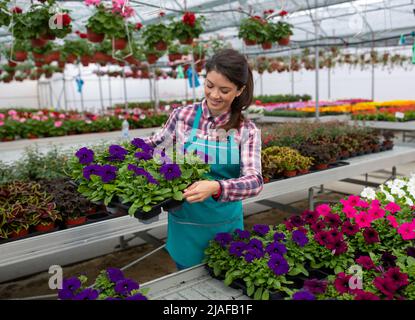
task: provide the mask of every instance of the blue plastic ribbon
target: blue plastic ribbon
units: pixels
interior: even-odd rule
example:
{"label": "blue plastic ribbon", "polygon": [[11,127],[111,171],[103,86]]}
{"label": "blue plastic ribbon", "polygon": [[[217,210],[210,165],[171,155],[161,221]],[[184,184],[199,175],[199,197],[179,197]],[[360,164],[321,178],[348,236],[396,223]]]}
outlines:
{"label": "blue plastic ribbon", "polygon": [[[187,74],[190,88],[193,88],[193,80],[192,78],[193,74],[193,70],[194,69],[190,68],[187,70]],[[199,77],[198,79],[198,74],[199,73],[195,72],[194,77],[194,87],[196,88],[200,86]]]}
{"label": "blue plastic ribbon", "polygon": [[84,84],[84,82],[79,76],[75,79],[77,86],[77,90],[80,94],[82,92],[82,88]]}

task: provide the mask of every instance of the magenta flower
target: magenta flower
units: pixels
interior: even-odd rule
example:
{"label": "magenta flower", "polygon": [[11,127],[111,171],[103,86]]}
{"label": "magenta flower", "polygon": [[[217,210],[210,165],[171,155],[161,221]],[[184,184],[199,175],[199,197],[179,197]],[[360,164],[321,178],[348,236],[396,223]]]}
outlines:
{"label": "magenta flower", "polygon": [[354,301],[355,300],[380,300],[380,297],[371,292],[364,291],[362,290],[358,290],[355,295]]}
{"label": "magenta flower", "polygon": [[357,260],[356,258],[356,262],[364,268],[364,269],[369,270],[374,270],[376,268],[372,260],[369,256],[360,256]]}
{"label": "magenta flower", "polygon": [[311,293],[314,294],[321,294],[325,293],[327,288],[328,282],[324,280],[313,279],[309,279],[304,281],[304,289],[305,289]]}
{"label": "magenta flower", "polygon": [[358,211],[353,207],[349,205],[343,207],[342,212],[344,212],[347,218],[352,219],[350,218],[355,218],[357,214]]}
{"label": "magenta flower", "polygon": [[323,204],[318,206],[317,205],[316,212],[320,215],[318,216],[323,216],[323,217],[327,215],[327,214],[331,212],[331,209],[329,205],[327,204]]}
{"label": "magenta flower", "polygon": [[365,228],[364,232],[363,230],[363,235],[366,243],[369,244],[377,243],[380,242],[379,236],[377,231],[373,228]]}
{"label": "magenta flower", "polygon": [[353,224],[349,221],[347,221],[343,223],[341,230],[343,233],[349,236],[352,236],[356,234],[359,230],[358,226],[354,224]]}
{"label": "magenta flower", "polygon": [[327,225],[334,227],[338,227],[342,222],[340,217],[336,214],[332,213],[328,213],[324,218],[324,222],[325,221]]}
{"label": "magenta flower", "polygon": [[371,226],[372,219],[366,212],[362,211],[359,215],[356,216],[355,221],[359,228],[367,228]]}
{"label": "magenta flower", "polygon": [[377,289],[389,298],[392,299],[394,294],[398,288],[398,286],[394,283],[392,279],[388,278],[378,277],[374,279],[373,283]]}
{"label": "magenta flower", "polygon": [[415,224],[412,222],[405,222],[407,223],[403,223],[399,226],[397,230],[400,235],[401,235],[403,240],[411,240],[415,239]]}
{"label": "magenta flower", "polygon": [[390,268],[384,275],[386,279],[387,278],[391,279],[398,288],[409,285],[408,276],[406,273],[403,273],[401,272],[399,267],[392,267],[394,268]]}
{"label": "magenta flower", "polygon": [[308,224],[314,224],[318,219],[319,215],[316,213],[318,212],[312,211],[307,210],[303,212],[302,215],[303,220]]}
{"label": "magenta flower", "polygon": [[388,203],[385,207],[385,209],[389,211],[392,215],[393,214],[401,210],[401,207],[395,203],[393,202]]}
{"label": "magenta flower", "polygon": [[349,281],[351,277],[350,275],[346,275],[345,273],[341,272],[342,273],[338,273],[334,282],[334,286],[336,290],[340,293],[348,293],[352,290],[350,290]]}

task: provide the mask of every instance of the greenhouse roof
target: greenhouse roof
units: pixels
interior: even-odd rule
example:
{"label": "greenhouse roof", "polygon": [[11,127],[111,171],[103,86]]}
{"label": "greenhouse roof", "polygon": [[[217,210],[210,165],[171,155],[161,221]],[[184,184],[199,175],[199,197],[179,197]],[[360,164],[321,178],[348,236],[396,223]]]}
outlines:
{"label": "greenhouse roof", "polygon": [[[164,19],[181,15],[185,11],[191,11],[202,14],[206,17],[205,33],[200,37],[206,40],[214,36],[219,36],[230,42],[234,48],[243,50],[247,53],[264,53],[262,49],[245,47],[241,40],[237,38],[238,29],[241,19],[246,17],[250,14],[262,15],[263,11],[271,9],[275,10],[273,20],[283,19],[294,26],[291,47],[297,48],[317,45],[322,46],[340,45],[369,47],[374,46],[395,46],[399,44],[399,39],[402,34],[406,35],[406,44],[413,43],[415,27],[414,0],[356,0],[352,1],[336,0],[275,0],[271,1],[263,0],[194,0],[190,1],[176,0],[150,0],[145,1],[129,0],[130,5],[135,9],[137,15],[131,19],[145,25],[158,21],[160,10],[166,13]],[[86,22],[92,10],[81,1],[67,1],[59,0],[59,4],[63,7],[71,10],[74,29],[84,30]],[[0,42],[7,42],[11,40],[10,31],[5,28],[0,28]],[[27,0],[12,0],[12,3],[23,8],[28,7],[31,1]],[[275,46],[270,52],[287,51],[289,48]],[[277,13],[283,10],[287,11],[288,15],[282,18]]]}

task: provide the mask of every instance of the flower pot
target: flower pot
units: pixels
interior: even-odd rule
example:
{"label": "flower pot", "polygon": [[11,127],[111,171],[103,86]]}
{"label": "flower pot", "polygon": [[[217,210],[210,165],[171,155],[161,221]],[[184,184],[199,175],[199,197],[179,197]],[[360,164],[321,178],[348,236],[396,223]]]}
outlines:
{"label": "flower pot", "polygon": [[163,51],[167,50],[167,43],[163,41],[160,41],[156,43],[154,47],[155,49],[159,51]]}
{"label": "flower pot", "polygon": [[84,224],[86,221],[86,216],[80,216],[82,217],[72,218],[67,218],[65,223],[67,227],[69,227]]}
{"label": "flower pot", "polygon": [[31,39],[31,43],[33,47],[43,47],[47,44],[48,40],[46,39],[39,38],[37,39]]}
{"label": "flower pot", "polygon": [[53,222],[49,222],[51,223],[44,225],[46,224],[39,223],[39,224],[35,226],[35,230],[41,232],[45,232],[53,230],[55,226],[55,223]]}
{"label": "flower pot", "polygon": [[32,54],[35,60],[40,60],[44,58],[44,55],[39,53],[33,52],[32,53]]}
{"label": "flower pot", "polygon": [[244,39],[245,44],[248,46],[252,46],[257,44],[256,40]]}
{"label": "flower pot", "polygon": [[328,167],[328,163],[319,163],[321,164],[316,164],[315,167],[317,170],[321,170],[329,168]]}
{"label": "flower pot", "polygon": [[69,63],[73,63],[75,62],[77,58],[75,54],[68,54],[66,58],[66,62]]}
{"label": "flower pot", "polygon": [[186,39],[179,39],[180,44],[187,45],[191,45],[193,42],[193,38],[188,38]]}
{"label": "flower pot", "polygon": [[278,44],[282,46],[286,46],[289,45],[290,41],[290,37],[284,37],[286,38],[282,38],[278,40]]}
{"label": "flower pot", "polygon": [[283,170],[283,175],[286,177],[293,177],[297,175],[297,171],[295,170],[285,170],[284,172]]}
{"label": "flower pot", "polygon": [[87,37],[89,41],[95,43],[99,43],[103,41],[105,36],[105,34],[98,34],[92,31],[91,29],[87,28]]}
{"label": "flower pot", "polygon": [[149,64],[153,64],[157,62],[158,58],[157,55],[153,54],[147,54],[146,57]]}
{"label": "flower pot", "polygon": [[11,238],[18,238],[28,235],[28,229],[21,229],[21,230],[17,232],[13,231],[10,235]]}
{"label": "flower pot", "polygon": [[15,54],[15,59],[13,60],[21,62],[26,60],[28,56],[28,53],[25,51],[16,51]]}
{"label": "flower pot", "polygon": [[56,36],[52,34],[48,33],[45,33],[43,34],[39,37],[43,40],[55,40],[56,38]]}
{"label": "flower pot", "polygon": [[264,42],[266,43],[262,43],[261,45],[264,50],[268,50],[272,48],[272,43],[270,42]]}
{"label": "flower pot", "polygon": [[83,66],[87,67],[89,65],[90,61],[90,57],[88,56],[81,56],[81,59],[80,60]]}
{"label": "flower pot", "polygon": [[113,46],[115,50],[123,50],[127,45],[127,39],[123,38],[115,38],[113,42]]}
{"label": "flower pot", "polygon": [[12,61],[8,61],[8,66],[13,68],[17,66],[17,64],[16,63]]}
{"label": "flower pot", "polygon": [[[167,199],[162,202],[157,204],[152,207],[152,210],[145,212],[141,210],[137,209],[135,213],[133,214],[137,219],[145,221],[153,218],[157,216],[161,213],[161,211],[162,207],[164,211],[172,211],[178,208],[180,208],[184,201],[185,200],[179,201],[172,199]],[[120,210],[124,211],[127,215],[129,209],[131,205],[130,203],[122,204],[123,203],[118,203],[117,205]]]}
{"label": "flower pot", "polygon": [[299,169],[298,171],[298,175],[306,174],[309,173],[309,169]]}

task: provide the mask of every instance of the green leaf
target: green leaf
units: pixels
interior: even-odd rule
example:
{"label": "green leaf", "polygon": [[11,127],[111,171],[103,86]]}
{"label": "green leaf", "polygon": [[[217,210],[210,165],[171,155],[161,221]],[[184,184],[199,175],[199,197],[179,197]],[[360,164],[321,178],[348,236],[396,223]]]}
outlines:
{"label": "green leaf", "polygon": [[193,172],[192,169],[185,169],[187,170],[183,170],[182,173],[182,178],[185,179],[189,179],[192,175]]}
{"label": "green leaf", "polygon": [[228,277],[225,277],[224,283],[227,287],[228,286],[233,282],[233,277],[231,276],[226,276]]}
{"label": "green leaf", "polygon": [[145,212],[147,212],[151,211],[152,207],[148,205],[146,205],[141,209]]}
{"label": "green leaf", "polygon": [[264,288],[260,287],[255,291],[254,298],[254,300],[260,300],[262,296],[263,289]]}
{"label": "green leaf", "polygon": [[104,184],[103,187],[104,190],[107,191],[114,191],[116,188],[116,186],[111,184]]}
{"label": "green leaf", "polygon": [[343,268],[340,266],[336,266],[334,269],[335,274],[337,274],[341,272],[343,272]]}
{"label": "green leaf", "polygon": [[252,294],[253,294],[255,290],[255,286],[253,285],[251,285],[247,287],[247,294],[248,296],[252,296]]}
{"label": "green leaf", "polygon": [[178,201],[184,200],[183,199],[183,193],[180,191],[178,191],[174,193],[173,198],[174,199]]}
{"label": "green leaf", "polygon": [[262,300],[269,300],[269,291],[266,289],[265,289],[262,294]]}
{"label": "green leaf", "polygon": [[145,198],[144,201],[145,206],[146,205],[150,203],[152,200],[151,198]]}

